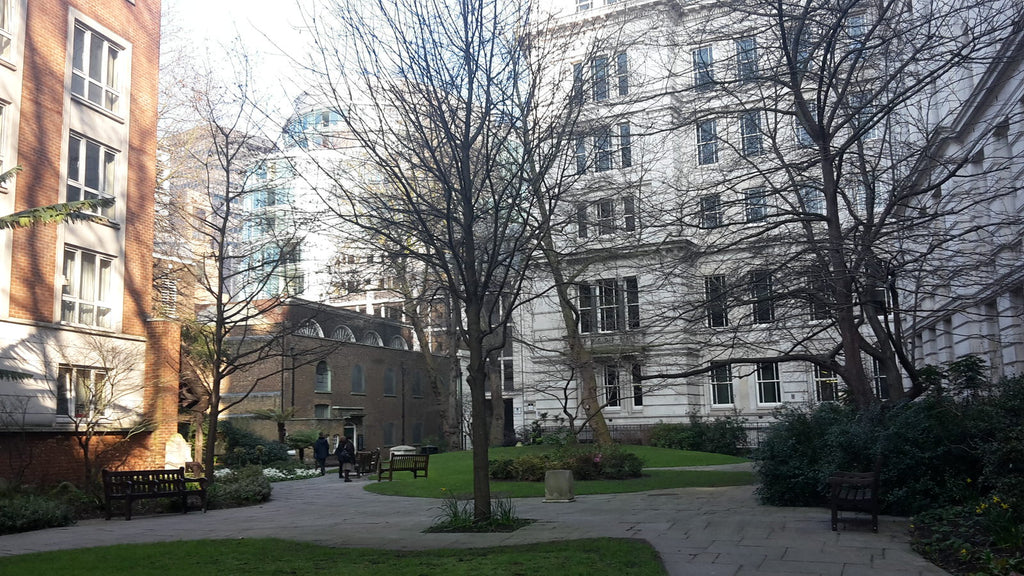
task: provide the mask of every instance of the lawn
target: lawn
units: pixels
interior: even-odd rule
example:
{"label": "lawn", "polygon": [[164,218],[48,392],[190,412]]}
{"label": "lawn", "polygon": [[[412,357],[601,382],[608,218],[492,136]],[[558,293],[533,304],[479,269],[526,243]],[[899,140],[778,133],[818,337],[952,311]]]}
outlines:
{"label": "lawn", "polygon": [[656,551],[644,541],[625,539],[592,539],[530,545],[471,549],[443,549],[415,552],[386,551],[373,549],[343,549],[275,539],[246,539],[242,540],[210,540],[122,545],[30,554],[0,558],[0,574],[7,576],[86,576],[110,574],[130,574],[134,576],[165,576],[169,574],[208,574],[258,576],[276,576],[281,574],[365,576],[419,576],[433,574],[456,576],[546,574],[590,576],[663,575],[665,571]]}
{"label": "lawn", "polygon": [[[366,489],[379,494],[424,497],[442,497],[442,488],[450,494],[472,494],[472,453],[467,451],[431,455],[428,478],[413,479],[410,472],[395,473],[394,481],[369,484]],[[706,470],[647,470],[642,478],[622,480],[575,481],[576,495],[634,492],[659,489],[745,485],[754,483],[754,476],[749,472],[741,472]],[[621,448],[635,453],[643,459],[645,468],[657,468],[727,464],[746,462],[742,457],[642,446],[625,445]],[[544,487],[542,482],[517,482],[491,481],[491,490],[495,493],[506,494],[512,497],[544,497]],[[492,448],[489,453],[491,459],[506,458],[552,450],[550,446],[539,446]]]}

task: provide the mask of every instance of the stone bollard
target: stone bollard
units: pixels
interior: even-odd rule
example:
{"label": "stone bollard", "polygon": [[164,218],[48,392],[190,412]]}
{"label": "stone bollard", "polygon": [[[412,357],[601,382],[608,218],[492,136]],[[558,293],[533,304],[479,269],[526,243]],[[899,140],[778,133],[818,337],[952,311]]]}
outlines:
{"label": "stone bollard", "polygon": [[546,503],[550,502],[554,503],[571,502],[575,500],[574,491],[574,482],[571,470],[548,470],[545,474],[545,499],[542,501]]}

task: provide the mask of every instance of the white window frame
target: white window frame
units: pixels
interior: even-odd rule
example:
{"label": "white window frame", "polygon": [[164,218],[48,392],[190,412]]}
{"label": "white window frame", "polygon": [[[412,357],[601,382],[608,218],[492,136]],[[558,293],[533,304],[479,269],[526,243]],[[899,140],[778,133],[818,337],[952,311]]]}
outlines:
{"label": "white window frame", "polygon": [[835,402],[839,401],[839,380],[837,375],[832,371],[816,365],[813,368],[813,374],[815,397],[818,402]]}
{"label": "white window frame", "polygon": [[699,208],[699,224],[701,228],[708,229],[718,228],[724,225],[724,211],[722,205],[721,194],[714,193],[701,196],[698,200],[700,205]]}
{"label": "white window frame", "polygon": [[741,145],[740,149],[741,153],[744,157],[760,156],[764,153],[764,147],[762,127],[762,112],[758,110],[744,112],[739,119],[741,135]]}
{"label": "white window frame", "polygon": [[[57,416],[75,420],[95,421],[99,418],[109,418],[112,414],[113,382],[106,368],[61,364],[58,368],[57,391]],[[101,398],[97,403],[97,393],[107,395],[106,402]],[[96,413],[97,404],[102,405],[102,413]],[[97,377],[102,375],[102,379],[97,382]]]}
{"label": "white window frame", "polygon": [[755,36],[742,37],[735,41],[737,70],[737,79],[741,81],[749,81],[755,79],[759,73],[758,50],[757,41]]}
{"label": "white window frame", "polygon": [[[71,201],[102,198],[114,198],[117,181],[118,152],[98,141],[72,131],[68,138],[66,201]],[[111,220],[115,218],[116,203],[101,209],[97,212],[90,212]],[[94,153],[96,158],[90,158]]]}
{"label": "white window frame", "polygon": [[[731,365],[727,363],[713,363],[709,375],[709,382],[711,390],[711,400],[712,406],[719,407],[733,406],[735,402],[735,393]],[[726,397],[722,398],[723,389]]]}
{"label": "white window frame", "polygon": [[[782,403],[781,380],[778,362],[763,362],[756,365],[757,396],[759,405],[777,405]],[[768,398],[767,392],[769,388],[775,398],[774,400]]]}
{"label": "white window frame", "polygon": [[637,362],[633,362],[630,366],[630,373],[632,388],[632,405],[634,409],[642,409],[645,401],[644,396],[644,392],[642,382],[642,365]]}
{"label": "white window frame", "polygon": [[0,59],[10,62],[14,56],[16,14],[15,5],[20,3],[16,0],[0,0]]}
{"label": "white window frame", "polygon": [[610,60],[608,56],[602,55],[594,58],[591,64],[591,70],[593,82],[592,91],[593,101],[598,102],[609,99],[611,95],[611,90],[610,81],[611,77]]}
{"label": "white window frame", "polygon": [[694,87],[699,90],[706,90],[711,88],[714,83],[714,60],[713,47],[709,45],[699,47],[692,51],[692,61],[694,72]]}
{"label": "white window frame", "polygon": [[706,325],[711,328],[729,327],[728,281],[727,277],[722,275],[705,276]]}
{"label": "white window frame", "polygon": [[579,318],[579,331],[583,334],[614,333],[639,329],[642,325],[638,278],[634,275],[620,278],[610,278],[600,279],[589,283],[585,282],[577,285]]}
{"label": "white window frame", "polygon": [[614,55],[615,64],[616,94],[621,97],[629,95],[629,70],[628,57],[626,52],[621,52]]}
{"label": "white window frame", "polygon": [[826,213],[824,195],[820,189],[810,185],[803,185],[798,188],[799,209],[803,214],[823,215]]}
{"label": "white window frame", "polygon": [[[76,247],[66,246],[63,255],[62,268],[64,279],[61,296],[60,323],[85,326],[108,330],[112,330],[114,326],[113,278],[116,258]],[[92,279],[83,277],[83,265],[91,261]],[[89,289],[91,296],[83,296],[83,288]],[[91,288],[86,288],[83,284],[92,284]],[[84,322],[83,318],[92,318]]]}
{"label": "white window frame", "polygon": [[717,121],[713,119],[698,121],[696,128],[696,137],[697,165],[710,165],[718,163],[718,148]]}
{"label": "white window frame", "polygon": [[[120,114],[121,98],[121,78],[125,76],[125,48],[81,21],[77,19],[74,24],[71,54],[72,66],[71,94],[78,99],[114,114]],[[100,59],[99,66],[95,62],[96,58]]]}
{"label": "white window frame", "polygon": [[617,409],[621,409],[623,403],[622,386],[619,371],[619,366],[616,364],[604,364],[603,393],[606,408]]}
{"label": "white window frame", "polygon": [[745,218],[747,223],[757,223],[765,221],[768,217],[768,194],[766,188],[762,187],[755,187],[744,190],[745,212]]}
{"label": "white window frame", "polygon": [[766,324],[774,322],[776,317],[774,294],[774,274],[769,270],[759,269],[750,271],[751,320],[755,324]]}

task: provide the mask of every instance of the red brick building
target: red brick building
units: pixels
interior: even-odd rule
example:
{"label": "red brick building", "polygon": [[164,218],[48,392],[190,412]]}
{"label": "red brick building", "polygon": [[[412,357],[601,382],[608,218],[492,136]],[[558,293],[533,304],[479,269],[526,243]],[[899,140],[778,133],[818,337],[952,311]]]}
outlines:
{"label": "red brick building", "polygon": [[[294,417],[286,423],[288,433],[304,430],[317,430],[327,433],[334,441],[340,434],[352,438],[358,449],[388,448],[397,445],[420,446],[440,442],[443,436],[439,403],[433,387],[434,381],[422,352],[411,349],[408,330],[398,322],[353,311],[293,298],[274,311],[272,322],[285,323],[298,329],[283,338],[281,347],[286,353],[233,375],[225,387],[223,402],[232,402],[248,394],[240,403],[225,412],[224,416],[268,439],[277,439],[276,423],[251,418],[254,410],[271,409],[282,411],[294,410]],[[445,358],[434,356],[436,370],[447,375],[448,369]],[[446,385],[447,378],[438,379],[437,385]]]}
{"label": "red brick building", "polygon": [[85,459],[79,439],[92,433],[88,454],[96,466],[162,467],[166,439],[176,431],[178,328],[173,322],[150,319],[160,29],[160,1],[147,0],[0,0],[0,160],[4,169],[20,164],[24,170],[0,189],[0,214],[66,201],[99,197],[113,197],[114,206],[98,211],[96,222],[42,226],[0,233],[0,369],[28,377],[0,379],[0,476],[42,483],[82,479]]}

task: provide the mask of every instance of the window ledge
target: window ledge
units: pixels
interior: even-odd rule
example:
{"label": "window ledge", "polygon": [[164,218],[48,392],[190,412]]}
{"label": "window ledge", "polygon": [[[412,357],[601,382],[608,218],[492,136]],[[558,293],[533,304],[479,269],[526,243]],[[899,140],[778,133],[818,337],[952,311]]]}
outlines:
{"label": "window ledge", "polygon": [[120,124],[125,124],[126,122],[125,118],[121,115],[106,109],[76,94],[71,94],[71,98],[73,102],[76,102],[101,114]]}

